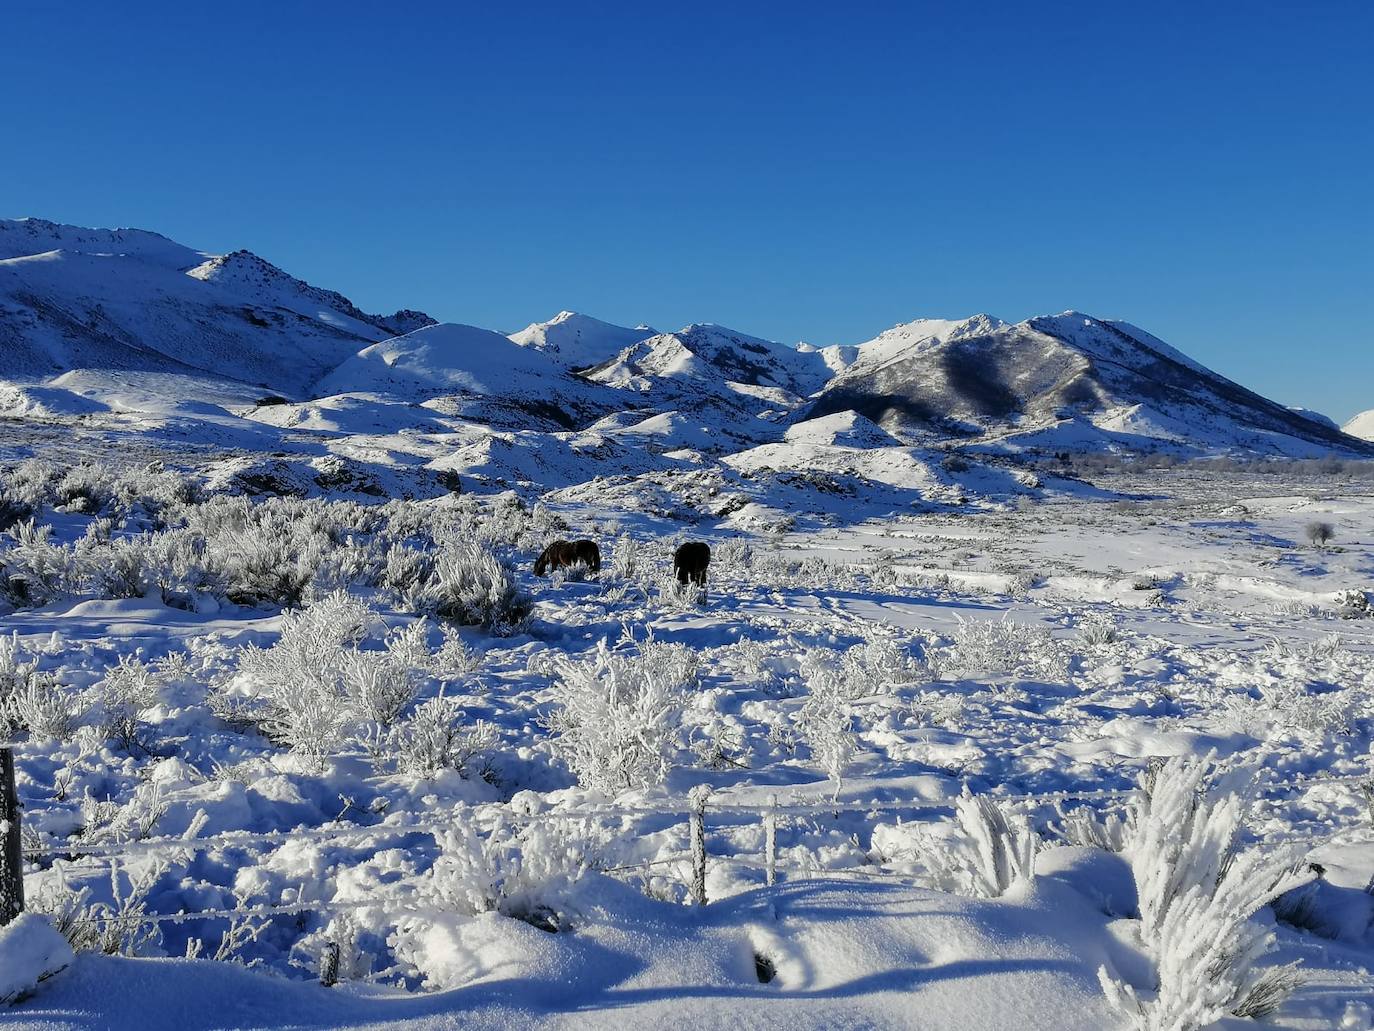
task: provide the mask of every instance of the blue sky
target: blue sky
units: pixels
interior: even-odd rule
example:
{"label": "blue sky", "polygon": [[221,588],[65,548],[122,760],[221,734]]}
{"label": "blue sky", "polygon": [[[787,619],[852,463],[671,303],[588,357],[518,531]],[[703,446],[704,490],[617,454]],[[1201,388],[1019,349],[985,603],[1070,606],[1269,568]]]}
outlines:
{"label": "blue sky", "polygon": [[856,342],[909,318],[990,312],[1008,320],[1071,308],[1136,322],[1222,372],[1286,403],[1310,405],[1341,419],[1374,404],[1374,198],[1373,4],[1041,4],[621,4],[121,4],[17,1],[0,11],[5,57],[0,212],[91,225],[148,227],[212,252],[246,246],[305,279],[343,291],[367,309],[423,308],[439,318],[510,330],[568,307],[624,324],[712,321],[783,341]]}

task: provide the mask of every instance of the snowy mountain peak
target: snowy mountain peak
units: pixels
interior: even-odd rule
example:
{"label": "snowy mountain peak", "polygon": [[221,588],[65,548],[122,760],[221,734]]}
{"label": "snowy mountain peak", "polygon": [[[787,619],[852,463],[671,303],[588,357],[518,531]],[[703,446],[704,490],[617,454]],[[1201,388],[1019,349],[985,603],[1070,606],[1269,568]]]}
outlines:
{"label": "snowy mountain peak", "polygon": [[1345,434],[1364,440],[1374,442],[1374,408],[1360,413],[1343,425],[1342,429]]}
{"label": "snowy mountain peak", "polygon": [[56,251],[87,255],[132,257],[151,264],[180,271],[191,268],[204,260],[207,255],[151,231],[125,228],[117,229],[88,228],[58,223],[43,219],[29,217],[16,219],[0,219],[0,260],[31,256]]}
{"label": "snowy mountain peak", "polygon": [[532,323],[524,329],[510,335],[510,339],[521,346],[543,351],[565,367],[579,369],[602,364],[636,343],[654,335],[656,331],[644,325],[633,329],[615,325],[577,312],[563,310],[546,322]]}
{"label": "snowy mountain peak", "polygon": [[1102,320],[1082,312],[1070,311],[1010,325],[983,315],[954,324],[924,319],[897,327],[858,347],[857,357],[834,376],[806,414],[812,418],[852,409],[885,427],[896,426],[937,437],[957,436],[1009,448],[1215,451],[1318,455],[1330,450],[1365,451],[1358,442],[1323,423],[1291,411],[1207,369],[1155,337],[1127,323]]}
{"label": "snowy mountain peak", "polygon": [[212,257],[187,272],[188,276],[262,299],[270,298],[286,308],[329,321],[332,313],[393,335],[400,335],[433,324],[437,321],[424,313],[406,309],[389,316],[368,314],[360,310],[346,297],[336,291],[316,287],[289,274],[251,251],[240,249],[227,254]]}

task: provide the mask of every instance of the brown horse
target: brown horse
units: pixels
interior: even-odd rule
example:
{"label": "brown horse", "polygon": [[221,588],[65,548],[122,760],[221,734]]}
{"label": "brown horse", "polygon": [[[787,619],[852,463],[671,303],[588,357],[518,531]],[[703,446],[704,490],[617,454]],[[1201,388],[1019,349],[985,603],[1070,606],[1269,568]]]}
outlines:
{"label": "brown horse", "polygon": [[690,582],[705,587],[707,569],[711,560],[711,549],[705,542],[688,542],[679,546],[674,553],[674,571],[679,583],[684,585]]}
{"label": "brown horse", "polygon": [[599,572],[601,567],[601,558],[599,548],[595,542],[587,539],[583,539],[573,542],[561,540],[549,544],[539,556],[534,566],[535,576],[542,576],[551,569],[566,568],[580,564],[595,572]]}

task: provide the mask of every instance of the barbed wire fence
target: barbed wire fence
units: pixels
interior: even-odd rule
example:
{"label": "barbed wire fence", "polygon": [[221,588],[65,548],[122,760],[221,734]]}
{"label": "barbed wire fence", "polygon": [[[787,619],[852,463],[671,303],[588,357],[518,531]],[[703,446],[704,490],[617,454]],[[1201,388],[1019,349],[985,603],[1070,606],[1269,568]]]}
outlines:
{"label": "barbed wire fence", "polygon": [[[639,873],[662,866],[680,869],[693,905],[707,906],[707,871],[712,862],[761,871],[765,886],[776,885],[781,874],[789,879],[816,877],[913,883],[913,877],[875,864],[836,868],[779,861],[778,832],[790,821],[824,818],[839,819],[843,814],[893,815],[955,809],[962,796],[864,801],[795,798],[783,801],[775,791],[762,801],[735,800],[701,785],[683,798],[657,806],[598,805],[524,813],[508,807],[464,810],[460,817],[479,823],[509,821],[523,824],[673,818],[672,827],[687,821],[688,850],[653,859],[595,868],[608,875]],[[32,845],[23,844],[12,754],[0,748],[0,927],[24,910],[23,861],[129,860],[140,857],[327,842],[347,847],[419,835],[438,836],[454,830],[455,819],[370,824],[336,823],[310,828],[265,832],[232,831],[208,836],[148,837],[129,840]],[[190,921],[260,919],[309,913],[336,915],[374,909],[396,916],[432,914],[435,907],[395,898],[374,897],[355,899],[318,899],[160,913],[121,914],[107,918],[149,925],[182,924]],[[982,795],[998,805],[1034,809],[1053,807],[1063,816],[1063,804],[1100,802],[1126,806],[1142,791],[1135,787]],[[1368,823],[1374,824],[1374,779],[1369,772],[1300,776],[1259,788],[1269,795],[1255,799],[1273,805],[1276,796],[1325,785],[1358,784],[1371,801]],[[763,843],[761,853],[712,853],[708,850],[707,815],[734,827],[753,821],[761,827]],[[1308,843],[1313,849],[1359,829],[1345,825],[1322,834],[1269,836],[1260,845]],[[339,977],[339,943],[327,941],[320,962],[320,980],[328,985]],[[1374,843],[1374,833],[1348,843]]]}

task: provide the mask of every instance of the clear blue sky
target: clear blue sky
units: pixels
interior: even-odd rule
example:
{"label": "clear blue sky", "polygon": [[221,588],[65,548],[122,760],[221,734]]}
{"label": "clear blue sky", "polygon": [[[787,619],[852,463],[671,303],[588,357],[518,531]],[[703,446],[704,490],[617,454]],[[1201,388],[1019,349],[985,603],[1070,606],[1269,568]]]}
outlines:
{"label": "clear blue sky", "polygon": [[72,3],[13,0],[0,11],[4,88],[0,212],[91,225],[148,227],[212,252],[246,246],[303,278],[341,290],[369,310],[420,307],[440,318],[510,330],[568,307],[626,324],[713,321],[783,341],[858,342],[901,320],[987,311],[1008,319],[1072,308],[1136,322],[1226,374],[1281,400],[1345,416],[1374,405],[1374,171],[1374,3],[1030,4],[538,4]]}

